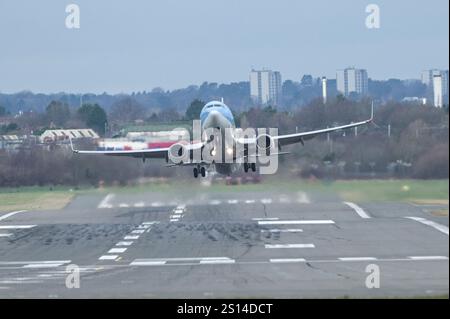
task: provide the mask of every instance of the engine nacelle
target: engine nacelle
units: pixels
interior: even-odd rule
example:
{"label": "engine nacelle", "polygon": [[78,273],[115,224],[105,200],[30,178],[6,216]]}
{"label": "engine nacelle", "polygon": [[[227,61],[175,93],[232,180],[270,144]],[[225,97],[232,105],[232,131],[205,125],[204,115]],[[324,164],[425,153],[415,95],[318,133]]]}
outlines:
{"label": "engine nacelle", "polygon": [[169,147],[169,160],[173,163],[180,164],[178,163],[186,162],[189,160],[189,156],[188,151],[186,148],[186,146],[180,143],[176,143]]}
{"label": "engine nacelle", "polygon": [[257,148],[261,150],[266,150],[266,151],[270,149],[274,142],[273,138],[270,135],[266,134],[262,134],[257,137],[256,142]]}

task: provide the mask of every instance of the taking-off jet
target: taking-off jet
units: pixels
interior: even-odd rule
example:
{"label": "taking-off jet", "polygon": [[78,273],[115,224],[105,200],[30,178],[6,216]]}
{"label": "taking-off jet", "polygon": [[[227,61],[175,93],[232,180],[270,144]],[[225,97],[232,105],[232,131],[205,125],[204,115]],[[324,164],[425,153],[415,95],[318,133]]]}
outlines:
{"label": "taking-off jet", "polygon": [[[229,175],[243,167],[245,172],[256,171],[256,162],[262,158],[266,159],[265,164],[270,163],[270,159],[279,155],[288,154],[287,152],[281,152],[281,148],[287,145],[299,143],[303,145],[305,141],[318,135],[351,128],[355,128],[370,123],[373,119],[373,104],[370,119],[358,122],[329,128],[283,135],[273,134],[274,128],[268,133],[263,129],[252,130],[236,128],[232,111],[221,101],[211,101],[204,106],[200,114],[200,120],[197,124],[199,133],[197,141],[180,141],[173,144],[169,147],[132,150],[75,150],[71,142],[72,152],[79,154],[118,156],[128,156],[144,160],[148,158],[164,158],[169,167],[180,166],[193,166],[193,174],[196,178],[200,175],[205,178],[207,169],[214,168],[217,173]],[[196,125],[196,121],[194,121],[194,132]]]}

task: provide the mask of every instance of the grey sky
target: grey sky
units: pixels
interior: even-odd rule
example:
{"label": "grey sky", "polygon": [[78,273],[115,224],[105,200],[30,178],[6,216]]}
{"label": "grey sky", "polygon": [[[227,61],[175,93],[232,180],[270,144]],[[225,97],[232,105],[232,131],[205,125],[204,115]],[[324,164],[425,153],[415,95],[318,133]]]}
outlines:
{"label": "grey sky", "polygon": [[[281,71],[283,79],[299,80],[304,73],[335,78],[335,70],[350,65],[367,69],[370,77],[375,79],[396,78],[419,78],[421,70],[429,68],[448,68],[449,52],[449,0],[341,0],[314,0],[307,1],[289,0],[146,0],[139,1],[85,0],[48,0],[34,1],[0,0],[0,93],[30,90],[36,92],[104,92],[112,93],[150,90],[155,87],[167,89],[179,88],[205,81],[224,83],[247,80],[250,68],[267,67]],[[365,27],[365,6],[371,3],[379,4],[381,11],[381,29],[371,31]],[[81,11],[81,29],[70,30],[65,27],[65,6],[71,3],[79,4]]]}

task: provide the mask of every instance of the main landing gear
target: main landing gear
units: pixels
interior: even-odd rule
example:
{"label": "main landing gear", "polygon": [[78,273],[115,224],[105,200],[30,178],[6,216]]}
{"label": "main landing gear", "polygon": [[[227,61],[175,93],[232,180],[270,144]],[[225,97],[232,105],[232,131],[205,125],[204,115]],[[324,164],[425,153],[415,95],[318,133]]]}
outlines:
{"label": "main landing gear", "polygon": [[200,175],[199,174],[203,177],[207,176],[206,175],[206,171],[205,167],[201,166],[203,167],[197,166],[199,167],[195,167],[193,170],[194,177],[196,178]]}
{"label": "main landing gear", "polygon": [[251,172],[256,172],[256,163],[244,163],[244,170],[246,174],[250,168],[253,171]]}

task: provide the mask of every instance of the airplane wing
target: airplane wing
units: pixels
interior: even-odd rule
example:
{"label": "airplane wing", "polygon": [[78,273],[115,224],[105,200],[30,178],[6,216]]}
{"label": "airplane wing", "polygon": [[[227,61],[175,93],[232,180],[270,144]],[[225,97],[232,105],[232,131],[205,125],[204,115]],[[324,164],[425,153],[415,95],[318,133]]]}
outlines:
{"label": "airplane wing", "polygon": [[[164,148],[147,149],[135,150],[80,150],[74,149],[71,138],[70,141],[72,152],[76,154],[99,155],[116,156],[121,156],[139,158],[145,159],[150,158],[168,158],[169,154],[170,147]],[[186,146],[186,150],[191,151],[195,149],[203,147],[203,143],[196,143],[194,144],[189,144]]]}
{"label": "airplane wing", "polygon": [[[273,140],[278,143],[279,146],[283,146],[298,143],[302,143],[306,140],[312,139],[318,135],[346,129],[353,128],[367,124],[373,121],[373,105],[372,105],[370,118],[366,120],[354,123],[323,129],[284,135],[272,136]],[[241,139],[237,139],[237,142],[240,143],[247,144],[256,143],[256,138],[243,138]]]}

